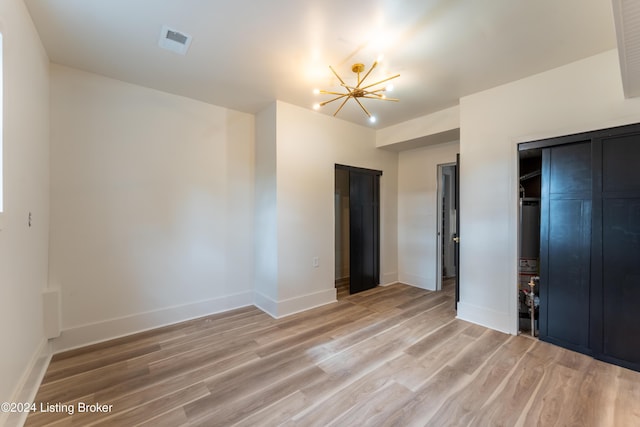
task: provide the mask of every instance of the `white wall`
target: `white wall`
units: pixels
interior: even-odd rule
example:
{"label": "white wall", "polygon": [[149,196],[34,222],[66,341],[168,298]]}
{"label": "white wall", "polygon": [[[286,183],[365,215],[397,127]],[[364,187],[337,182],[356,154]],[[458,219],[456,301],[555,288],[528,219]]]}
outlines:
{"label": "white wall", "polygon": [[[0,320],[3,332],[0,356],[0,401],[16,401],[24,397],[25,387],[46,341],[43,334],[41,292],[47,286],[47,252],[49,228],[49,95],[48,60],[23,1],[0,1],[0,31],[3,35],[4,107],[4,213],[0,214]],[[32,213],[32,227],[28,226],[28,212]],[[4,414],[0,414],[0,425],[5,425]]]}
{"label": "white wall", "polygon": [[277,140],[276,127],[276,104],[274,103],[256,115],[255,166],[255,276],[254,280],[255,304],[262,309],[270,313],[275,313],[277,309],[276,303],[278,299],[277,216],[277,179],[276,172],[277,168],[276,147]]}
{"label": "white wall", "polygon": [[460,231],[461,271],[461,299],[458,309],[458,317],[500,330],[517,333],[516,293],[517,275],[517,205],[518,189],[517,166],[517,143],[532,140],[640,122],[640,98],[624,100],[617,54],[614,50],[518,81],[476,94],[461,99],[461,227]]}
{"label": "white wall", "polygon": [[247,304],[253,303],[253,210],[254,116],[56,65],[51,65],[51,216],[50,283],[62,290],[62,336],[54,341],[56,349],[68,348]]}
{"label": "white wall", "polygon": [[[334,189],[335,163],[380,170],[384,171],[381,182],[381,283],[394,283],[397,279],[397,153],[376,149],[374,130],[322,115],[309,110],[277,101],[277,191],[278,289],[277,312],[272,314],[280,316],[335,300]],[[319,257],[319,267],[313,268],[313,257]]]}
{"label": "white wall", "polygon": [[437,234],[438,228],[437,219],[438,213],[437,186],[438,164],[451,163],[456,161],[456,155],[459,151],[459,144],[457,140],[449,143],[440,144],[407,151],[399,152],[398,193],[398,253],[399,281],[408,284],[422,288],[432,290],[436,290],[437,268]]}
{"label": "white wall", "polygon": [[460,126],[460,110],[459,106],[455,106],[423,116],[381,129],[376,132],[376,147],[400,150],[415,148],[421,145],[450,142],[458,137],[447,139],[451,134],[460,135],[456,132]]}

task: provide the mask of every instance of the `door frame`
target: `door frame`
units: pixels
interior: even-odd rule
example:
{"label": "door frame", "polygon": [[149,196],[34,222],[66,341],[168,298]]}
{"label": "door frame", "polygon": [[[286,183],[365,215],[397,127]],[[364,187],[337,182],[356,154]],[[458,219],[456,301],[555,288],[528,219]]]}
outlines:
{"label": "door frame", "polygon": [[441,202],[443,197],[444,185],[444,168],[447,167],[456,166],[456,162],[448,162],[448,163],[437,164],[436,195],[437,214],[436,233],[436,291],[442,290],[442,252],[443,248],[442,246],[441,225],[443,221],[443,211]]}

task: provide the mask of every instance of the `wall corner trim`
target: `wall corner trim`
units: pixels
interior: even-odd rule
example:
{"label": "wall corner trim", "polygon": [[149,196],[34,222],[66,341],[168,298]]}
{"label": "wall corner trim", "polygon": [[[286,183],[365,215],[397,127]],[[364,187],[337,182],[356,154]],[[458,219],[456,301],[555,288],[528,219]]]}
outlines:
{"label": "wall corner trim", "polygon": [[336,287],[295,297],[283,300],[276,301],[256,291],[255,300],[255,306],[276,319],[278,319],[337,301],[336,294],[337,296]]}
{"label": "wall corner trim", "polygon": [[496,311],[482,307],[473,305],[460,301],[458,305],[456,318],[476,324],[505,333],[514,335],[514,332],[510,326],[512,322],[511,322],[509,313]]}
{"label": "wall corner trim", "polygon": [[[36,394],[44,377],[52,356],[49,343],[46,339],[43,339],[34,353],[32,358],[21,378],[11,398],[10,402],[34,402]],[[22,426],[25,422],[29,412],[17,412],[15,413],[0,413],[0,425],[5,426]]]}

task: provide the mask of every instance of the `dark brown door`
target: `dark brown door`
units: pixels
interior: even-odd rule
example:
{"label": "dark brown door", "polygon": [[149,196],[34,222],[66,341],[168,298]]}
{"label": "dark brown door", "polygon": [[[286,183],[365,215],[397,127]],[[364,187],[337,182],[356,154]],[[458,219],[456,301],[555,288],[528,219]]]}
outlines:
{"label": "dark brown door", "polygon": [[459,243],[460,239],[459,235],[460,231],[460,190],[459,192],[460,185],[460,153],[456,154],[455,179],[455,195],[454,195],[456,214],[455,213],[456,218],[455,231],[453,237],[455,244],[454,256],[455,266],[455,306],[456,310],[460,297],[460,247]]}
{"label": "dark brown door", "polygon": [[349,168],[350,192],[349,196],[350,216],[350,293],[352,294],[376,287],[379,283],[379,185],[381,172],[372,170],[356,168]]}
{"label": "dark brown door", "polygon": [[540,338],[579,351],[588,352],[589,346],[590,260],[591,250],[592,171],[591,141],[587,142],[559,146],[544,149],[542,155],[541,226],[540,316]]}

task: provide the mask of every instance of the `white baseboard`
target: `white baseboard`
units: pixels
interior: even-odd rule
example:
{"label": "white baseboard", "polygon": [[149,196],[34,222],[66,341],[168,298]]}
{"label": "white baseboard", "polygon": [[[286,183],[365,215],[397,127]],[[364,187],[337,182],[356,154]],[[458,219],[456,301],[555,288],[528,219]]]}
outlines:
{"label": "white baseboard", "polygon": [[385,286],[399,282],[398,273],[396,272],[392,272],[390,273],[386,273],[382,274],[381,279],[381,286]]}
{"label": "white baseboard", "polygon": [[277,318],[278,302],[263,294],[259,292],[254,292],[254,305],[261,310],[268,314],[273,318]]}
{"label": "white baseboard", "polygon": [[56,353],[120,337],[205,316],[246,306],[253,305],[253,292],[249,291],[241,293],[179,306],[170,307],[163,309],[104,321],[63,330],[60,337],[51,340],[53,353]]}
{"label": "white baseboard", "polygon": [[[22,402],[34,402],[36,394],[48,367],[51,359],[51,354],[50,347],[47,341],[43,339],[22,376],[18,384],[10,401],[15,403]],[[25,423],[28,413],[0,413],[0,425],[8,427],[21,427]]]}
{"label": "white baseboard", "polygon": [[255,303],[256,306],[274,318],[280,318],[337,301],[336,294],[336,288],[333,288],[284,300],[276,301],[260,293],[256,292]]}
{"label": "white baseboard", "polygon": [[284,317],[290,315],[337,301],[336,287],[331,287],[333,288],[317,292],[280,301],[278,303],[278,318]]}
{"label": "white baseboard", "polygon": [[463,320],[505,333],[511,334],[510,321],[508,313],[501,312],[473,305],[459,301],[457,308],[457,318]]}
{"label": "white baseboard", "polygon": [[416,275],[401,273],[399,276],[399,281],[408,285],[427,290],[435,291],[435,283],[429,284],[429,280],[425,277]]}
{"label": "white baseboard", "polygon": [[385,286],[389,286],[400,283],[403,283],[399,281],[395,281],[393,282],[386,283],[382,283],[378,286],[387,287]]}

